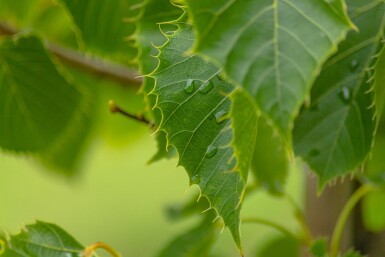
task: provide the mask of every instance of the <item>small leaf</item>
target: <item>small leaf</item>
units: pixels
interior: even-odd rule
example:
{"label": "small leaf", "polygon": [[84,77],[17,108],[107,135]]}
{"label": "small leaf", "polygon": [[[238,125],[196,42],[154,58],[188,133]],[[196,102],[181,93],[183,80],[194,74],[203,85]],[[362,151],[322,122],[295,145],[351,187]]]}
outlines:
{"label": "small leaf", "polygon": [[160,257],[193,257],[191,256],[207,257],[213,244],[215,243],[216,239],[219,234],[220,227],[217,223],[212,221],[215,217],[215,212],[212,211],[204,216],[206,216],[200,224],[192,229],[178,236],[165,247],[157,256]]}
{"label": "small leaf", "polygon": [[353,31],[348,34],[347,40],[339,44],[339,51],[329,59],[315,83],[312,92],[312,103],[309,109],[304,110],[296,122],[294,132],[294,151],[303,158],[318,175],[320,189],[332,179],[355,170],[367,157],[372,145],[372,139],[375,127],[373,101],[373,95],[371,91],[372,83],[370,79],[372,78],[373,57],[378,52],[384,29],[384,21],[385,3],[379,2],[370,8],[360,9],[360,6],[366,5],[365,1],[359,3],[362,4],[350,8],[351,15],[360,32]]}
{"label": "small leaf", "polygon": [[295,239],[291,237],[279,236],[281,237],[276,237],[271,240],[260,250],[256,256],[261,257],[296,257],[300,256],[299,252],[300,246],[299,242]]}
{"label": "small leaf", "polygon": [[0,68],[0,146],[4,149],[16,151],[30,152],[34,152],[46,150],[60,140],[70,126],[75,126],[72,122],[77,110],[82,101],[82,94],[64,78],[50,58],[39,39],[33,36],[24,36],[20,38],[5,40],[0,43],[0,61],[2,64]]}
{"label": "small leaf", "polygon": [[3,254],[0,255],[3,257],[33,257],[37,256],[42,257],[78,257],[82,255],[84,248],[78,241],[62,229],[55,225],[39,221],[32,225],[27,225],[23,231],[17,235],[13,236],[12,235],[8,241],[8,246]]}
{"label": "small leaf", "polygon": [[343,39],[346,33],[352,26],[342,7],[343,1],[335,2],[331,5],[325,1],[315,0],[277,0],[241,1],[219,0],[215,1],[199,0],[186,0],[187,10],[191,15],[194,27],[197,34],[194,50],[210,58],[223,67],[228,77],[238,85],[245,88],[254,98],[261,111],[271,120],[287,142],[291,143],[291,133],[294,118],[310,90],[312,83],[326,58],[336,50],[337,43]]}
{"label": "small leaf", "polygon": [[360,254],[360,253],[353,250],[351,250],[349,251],[342,256],[343,257],[364,257],[364,256]]}
{"label": "small leaf", "polygon": [[[180,20],[178,30],[168,37],[169,41],[159,49],[159,66],[151,75],[155,80],[156,84],[152,93],[157,96],[156,108],[160,109],[162,113],[162,119],[159,129],[167,133],[168,144],[176,148],[179,155],[179,165],[184,166],[190,178],[190,183],[198,185],[201,190],[201,195],[206,197],[212,206],[224,220],[225,225],[229,227],[237,245],[241,248],[239,227],[241,202],[245,184],[239,172],[233,172],[236,165],[233,149],[230,145],[233,135],[230,125],[231,121],[227,119],[218,121],[218,117],[230,112],[230,99],[226,96],[235,89],[232,85],[218,77],[220,71],[213,65],[196,56],[189,56],[184,53],[191,47],[194,40],[194,35],[190,26]],[[194,85],[194,90],[186,92],[185,87]]]}
{"label": "small leaf", "polygon": [[311,254],[315,257],[327,257],[328,249],[328,244],[327,240],[323,239],[318,239],[314,241],[310,248],[310,250]]}

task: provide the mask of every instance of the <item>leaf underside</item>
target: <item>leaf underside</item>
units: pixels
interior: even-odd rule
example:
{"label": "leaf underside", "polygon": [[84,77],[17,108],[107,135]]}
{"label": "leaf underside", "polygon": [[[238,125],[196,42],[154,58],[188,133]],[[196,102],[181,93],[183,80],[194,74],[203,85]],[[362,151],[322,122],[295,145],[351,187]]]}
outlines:
{"label": "leaf underside", "polygon": [[168,36],[169,41],[159,49],[159,66],[151,75],[155,80],[155,87],[152,93],[157,96],[156,108],[160,109],[162,113],[162,121],[159,128],[167,133],[168,144],[175,147],[179,155],[179,164],[185,167],[190,179],[190,184],[197,184],[201,191],[201,195],[207,197],[211,205],[224,220],[225,225],[229,227],[237,245],[241,247],[239,230],[241,201],[245,183],[239,172],[233,172],[236,162],[233,148],[229,146],[232,140],[231,120],[224,118],[230,111],[230,100],[227,95],[233,91],[234,87],[225,81],[218,75],[220,71],[213,65],[208,63],[198,56],[189,56],[184,53],[193,45],[194,35],[190,26],[184,23],[178,22],[179,29],[173,34]]}
{"label": "leaf underside", "polygon": [[245,88],[254,98],[258,106],[268,119],[272,120],[278,130],[290,146],[293,120],[307,95],[314,79],[318,73],[322,64],[330,54],[336,50],[336,45],[344,36],[351,25],[344,12],[342,4],[335,1],[333,5],[317,0],[271,0],[249,1],[220,0],[216,1],[196,0],[186,0],[189,13],[192,17],[197,39],[194,50],[212,59],[222,67],[228,77],[238,85]]}
{"label": "leaf underside", "polygon": [[296,153],[303,158],[318,175],[320,188],[332,179],[354,170],[365,160],[371,150],[373,135],[376,123],[374,118],[375,110],[373,104],[372,79],[374,56],[381,46],[380,42],[383,38],[385,5],[381,1],[369,8],[363,8],[368,4],[358,0],[351,0],[349,4],[350,13],[360,32],[353,31],[348,34],[347,39],[339,45],[339,51],[328,60],[313,87],[311,96],[312,100],[311,106],[302,113],[296,122],[294,132],[294,148]]}

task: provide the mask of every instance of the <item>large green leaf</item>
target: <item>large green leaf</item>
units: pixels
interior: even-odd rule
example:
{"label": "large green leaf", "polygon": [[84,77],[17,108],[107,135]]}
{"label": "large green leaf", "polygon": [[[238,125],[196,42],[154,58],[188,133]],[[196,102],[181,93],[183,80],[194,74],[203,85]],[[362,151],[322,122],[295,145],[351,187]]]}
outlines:
{"label": "large green leaf", "polygon": [[339,52],[329,59],[315,83],[312,92],[312,102],[310,108],[304,111],[297,120],[294,132],[294,144],[295,152],[302,157],[319,176],[319,183],[321,187],[331,179],[354,170],[367,158],[372,145],[372,137],[375,127],[374,115],[375,109],[371,108],[373,101],[373,94],[369,92],[373,84],[369,81],[372,76],[373,56],[377,53],[384,30],[384,18],[385,6],[382,1],[377,1],[376,5],[372,5],[368,8],[361,8],[368,3],[357,0],[350,0],[349,9],[354,22],[359,27],[359,32],[355,31],[350,32],[346,40],[339,45]]}
{"label": "large green leaf", "polygon": [[18,234],[9,238],[5,252],[0,256],[5,257],[73,257],[82,256],[84,248],[79,242],[66,232],[57,226],[53,224],[41,222],[36,222],[35,224],[26,226],[24,230]]}
{"label": "large green leaf", "polygon": [[65,137],[67,133],[72,127],[76,125],[73,121],[78,109],[82,103],[82,94],[65,79],[52,61],[38,38],[31,36],[24,36],[19,38],[5,40],[0,43],[0,60],[1,64],[0,71],[0,146],[4,149],[16,151],[27,151],[32,152],[43,151],[57,143]]}
{"label": "large green leaf", "polygon": [[[145,75],[151,73],[156,67],[159,61],[153,56],[157,55],[157,49],[153,46],[161,46],[167,39],[160,29],[160,23],[163,23],[178,19],[182,15],[183,11],[179,8],[172,4],[170,0],[146,0],[141,8],[141,14],[135,22],[136,26],[136,30],[132,37],[135,41],[138,47],[139,51],[136,59],[139,65],[140,72]],[[157,153],[151,158],[150,163],[165,158],[170,158],[175,156],[175,150],[171,148],[167,150],[166,147],[167,142],[166,135],[163,131],[158,131],[156,135],[156,139],[158,147]],[[153,78],[145,77],[143,82],[142,89],[146,99],[149,109],[153,109],[157,98],[153,95],[148,95],[154,87],[154,82]],[[152,110],[155,126],[158,126],[161,120],[161,115],[158,110]]]}
{"label": "large green leaf", "polygon": [[336,50],[337,43],[344,38],[345,34],[351,25],[344,12],[341,0],[331,5],[326,1],[314,0],[270,0],[248,1],[219,0],[215,1],[197,0],[186,0],[197,35],[197,40],[193,51],[206,55],[223,67],[226,73],[236,84],[245,88],[253,95],[260,109],[272,120],[287,142],[291,142],[291,130],[293,126],[293,120],[305,98],[308,94],[313,81],[318,73],[322,64],[330,54]]}
{"label": "large green leaf", "polygon": [[130,57],[135,53],[124,39],[133,33],[134,28],[132,23],[124,24],[124,19],[133,17],[138,14],[131,9],[141,1],[137,0],[130,0],[126,1],[118,0],[110,0],[106,1],[102,0],[60,0],[68,12],[70,19],[73,23],[74,28],[78,35],[80,42],[85,45],[86,49],[98,54],[122,61],[127,62]]}
{"label": "large green leaf", "polygon": [[156,108],[160,109],[162,113],[162,119],[159,129],[167,133],[168,144],[175,147],[179,155],[179,164],[185,167],[190,179],[190,183],[198,185],[203,196],[207,197],[211,205],[223,219],[226,226],[228,226],[238,246],[241,247],[239,230],[241,201],[245,185],[240,173],[232,171],[236,165],[233,148],[229,146],[232,140],[232,132],[229,119],[223,119],[224,114],[229,113],[231,104],[230,100],[226,95],[232,92],[234,87],[218,76],[220,71],[213,65],[196,56],[189,56],[185,54],[194,41],[194,35],[189,25],[179,22],[180,28],[169,37],[169,41],[159,49],[159,66],[151,75],[155,80],[156,84],[152,93],[157,96]]}

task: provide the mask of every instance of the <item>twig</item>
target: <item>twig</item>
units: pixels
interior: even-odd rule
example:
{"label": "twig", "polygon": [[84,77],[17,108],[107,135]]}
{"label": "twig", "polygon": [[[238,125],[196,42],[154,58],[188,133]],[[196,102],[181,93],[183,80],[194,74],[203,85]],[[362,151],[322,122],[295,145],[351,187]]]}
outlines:
{"label": "twig", "polygon": [[112,100],[110,100],[108,104],[109,105],[109,109],[111,113],[119,113],[129,118],[145,124],[149,127],[152,128],[154,127],[154,123],[148,120],[142,115],[138,115],[132,114],[124,110],[119,106]]}
{"label": "twig", "polygon": [[[106,61],[106,60],[95,57],[92,57],[71,49],[60,46],[47,41],[46,44],[47,49],[60,60],[70,66],[78,68],[83,70],[87,72],[101,77],[105,77],[123,84],[123,85],[133,87],[136,89],[138,89],[142,82],[142,78],[138,77],[139,76],[134,70],[127,67],[123,65]],[[17,30],[2,22],[0,22],[0,35],[8,35],[8,36],[17,34],[19,32]]]}
{"label": "twig", "polygon": [[95,250],[99,249],[103,249],[108,252],[111,256],[116,257],[121,257],[121,256],[118,252],[108,245],[102,242],[98,242],[98,243],[93,244],[87,247],[84,251],[82,255],[84,257],[92,257]]}

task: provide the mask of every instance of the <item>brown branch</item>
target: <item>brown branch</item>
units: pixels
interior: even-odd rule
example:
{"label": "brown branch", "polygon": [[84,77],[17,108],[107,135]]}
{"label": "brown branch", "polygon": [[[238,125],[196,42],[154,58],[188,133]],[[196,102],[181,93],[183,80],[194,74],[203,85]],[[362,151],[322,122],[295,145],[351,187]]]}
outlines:
{"label": "brown branch", "polygon": [[108,104],[109,105],[109,109],[111,113],[119,113],[123,115],[124,116],[139,122],[146,124],[149,128],[153,128],[154,126],[154,122],[148,120],[142,115],[138,115],[132,114],[124,110],[119,106],[112,100],[110,100]]}
{"label": "brown branch", "polygon": [[[106,60],[95,57],[88,56],[84,54],[74,50],[67,48],[48,42],[46,42],[46,46],[48,50],[60,60],[70,66],[75,67],[87,72],[101,77],[105,77],[120,83],[126,86],[135,87],[133,88],[138,89],[142,82],[142,78],[138,77],[134,70],[127,67],[123,65],[106,61]],[[0,21],[0,35],[8,35],[6,36],[14,35],[18,33],[18,31],[4,23]]]}

